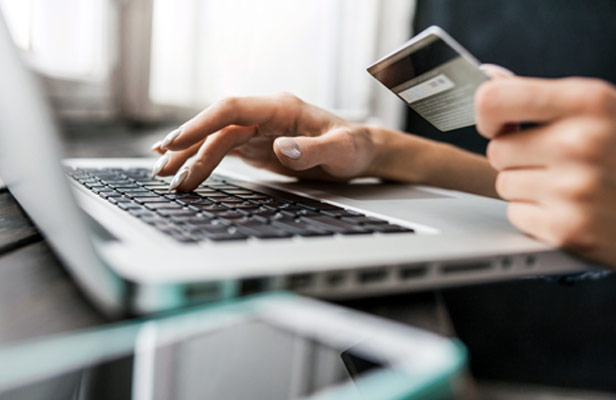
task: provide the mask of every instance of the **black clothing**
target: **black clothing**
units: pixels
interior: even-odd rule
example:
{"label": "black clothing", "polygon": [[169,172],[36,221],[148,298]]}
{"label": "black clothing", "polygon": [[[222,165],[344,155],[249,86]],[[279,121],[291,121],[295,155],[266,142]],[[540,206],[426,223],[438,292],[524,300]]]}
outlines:
{"label": "black clothing", "polygon": [[[457,334],[470,349],[472,373],[480,378],[616,391],[616,274],[603,279],[578,282],[570,286],[542,279],[529,279],[444,290],[443,294]],[[433,24],[441,26],[482,62],[502,65],[519,75],[545,77],[584,76],[601,78],[616,84],[616,0],[419,0],[414,25],[415,33]],[[409,109],[406,131],[437,140],[448,142],[479,153],[484,153],[487,141],[472,127],[445,133],[441,133]]]}
{"label": "black clothing", "polygon": [[[431,25],[439,25],[449,33],[481,62],[499,64],[522,76],[550,77],[581,76],[601,78],[616,84],[616,0],[595,0],[589,1],[563,0],[419,0],[414,22],[414,31],[418,32]],[[436,140],[448,142],[478,153],[484,153],[487,140],[478,135],[474,127],[464,128],[446,133],[439,131],[409,109],[406,131]]]}

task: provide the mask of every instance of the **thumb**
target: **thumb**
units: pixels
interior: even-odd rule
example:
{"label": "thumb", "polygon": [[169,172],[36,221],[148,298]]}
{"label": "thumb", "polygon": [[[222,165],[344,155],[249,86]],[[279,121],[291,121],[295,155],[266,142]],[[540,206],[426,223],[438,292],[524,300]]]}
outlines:
{"label": "thumb", "polygon": [[324,135],[313,137],[302,136],[292,137],[280,137],[275,140],[273,145],[273,149],[279,161],[285,166],[294,170],[305,170],[320,165],[335,165],[344,160],[349,153],[349,147],[353,144],[341,135],[331,134],[331,132]]}

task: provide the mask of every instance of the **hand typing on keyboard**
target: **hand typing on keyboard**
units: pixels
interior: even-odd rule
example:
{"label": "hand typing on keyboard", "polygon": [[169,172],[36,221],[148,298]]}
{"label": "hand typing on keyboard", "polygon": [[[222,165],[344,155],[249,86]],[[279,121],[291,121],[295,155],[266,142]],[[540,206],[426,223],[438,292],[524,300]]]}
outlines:
{"label": "hand typing on keyboard", "polygon": [[268,188],[259,188],[259,192],[249,183],[240,184],[213,175],[191,193],[170,193],[168,183],[162,179],[151,177],[149,171],[142,169],[128,169],[106,168],[101,169],[67,168],[68,175],[89,190],[127,213],[178,241],[185,243],[230,241],[284,239],[296,237],[313,237],[337,235],[357,235],[413,233],[413,230],[353,211],[319,201]]}
{"label": "hand typing on keyboard", "polygon": [[[606,82],[585,79],[541,80],[514,78],[500,69],[486,68],[488,75],[507,79],[493,80],[484,84],[476,94],[477,128],[485,136],[492,139],[488,152],[490,160],[454,147],[393,130],[349,122],[287,94],[267,97],[227,98],[211,106],[154,145],[153,149],[163,154],[154,169],[154,174],[175,175],[171,184],[172,189],[189,192],[205,180],[226,154],[238,155],[251,164],[280,173],[314,179],[345,180],[362,175],[430,185],[502,198],[511,202],[508,213],[510,221],[524,232],[551,244],[569,249],[600,263],[616,267],[614,198],[615,192],[614,168],[616,87]],[[511,129],[519,122],[536,122],[536,127],[518,132]],[[310,222],[318,225],[321,221],[316,218]]]}
{"label": "hand typing on keyboard", "polygon": [[211,106],[155,144],[153,148],[163,154],[153,170],[154,174],[163,176],[176,174],[171,185],[172,189],[189,191],[195,188],[208,177],[224,156],[228,154],[238,155],[250,164],[276,172],[310,179],[343,180],[353,177],[371,175],[370,167],[374,164],[376,153],[375,139],[365,126],[345,120],[307,103],[288,93],[269,97],[226,98]]}

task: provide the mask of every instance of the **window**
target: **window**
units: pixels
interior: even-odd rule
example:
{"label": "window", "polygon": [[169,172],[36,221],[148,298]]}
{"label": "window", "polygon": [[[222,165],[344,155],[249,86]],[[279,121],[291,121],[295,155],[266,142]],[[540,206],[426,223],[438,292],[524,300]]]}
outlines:
{"label": "window", "polygon": [[51,99],[64,116],[75,116],[80,114],[89,117],[111,115],[111,101],[110,84],[112,65],[113,44],[108,33],[108,27],[110,7],[107,0],[0,0],[0,6],[16,45],[22,50],[24,57],[34,70],[42,75],[49,89]]}
{"label": "window", "polygon": [[55,0],[51,1],[41,0],[0,0],[9,26],[17,45],[28,55],[28,59],[36,69],[52,76],[72,79],[97,80],[103,79],[108,71],[104,67],[106,58],[104,20],[105,0]]}
{"label": "window", "polygon": [[364,120],[373,114],[389,125],[397,125],[403,105],[377,84],[365,70],[370,63],[407,39],[413,2],[405,0],[136,0],[0,0],[0,5],[16,42],[36,70],[47,78],[55,105],[65,116],[108,117],[121,115],[133,119],[154,121],[163,118],[183,118],[223,97],[234,95],[258,95],[286,91],[349,118]]}

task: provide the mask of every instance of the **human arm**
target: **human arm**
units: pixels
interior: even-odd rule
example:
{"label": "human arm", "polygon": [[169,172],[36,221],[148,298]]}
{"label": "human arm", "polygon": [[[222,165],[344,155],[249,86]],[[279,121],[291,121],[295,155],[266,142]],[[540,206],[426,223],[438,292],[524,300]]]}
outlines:
{"label": "human arm", "polygon": [[173,187],[179,190],[191,190],[207,177],[226,154],[238,155],[250,164],[276,172],[301,178],[343,181],[356,177],[371,176],[393,180],[431,185],[481,194],[495,196],[494,187],[495,171],[484,158],[448,145],[424,139],[394,130],[347,121],[288,94],[281,94],[276,96],[233,98],[221,100],[184,124],[153,147],[164,154],[153,172],[162,175],[175,175]]}

